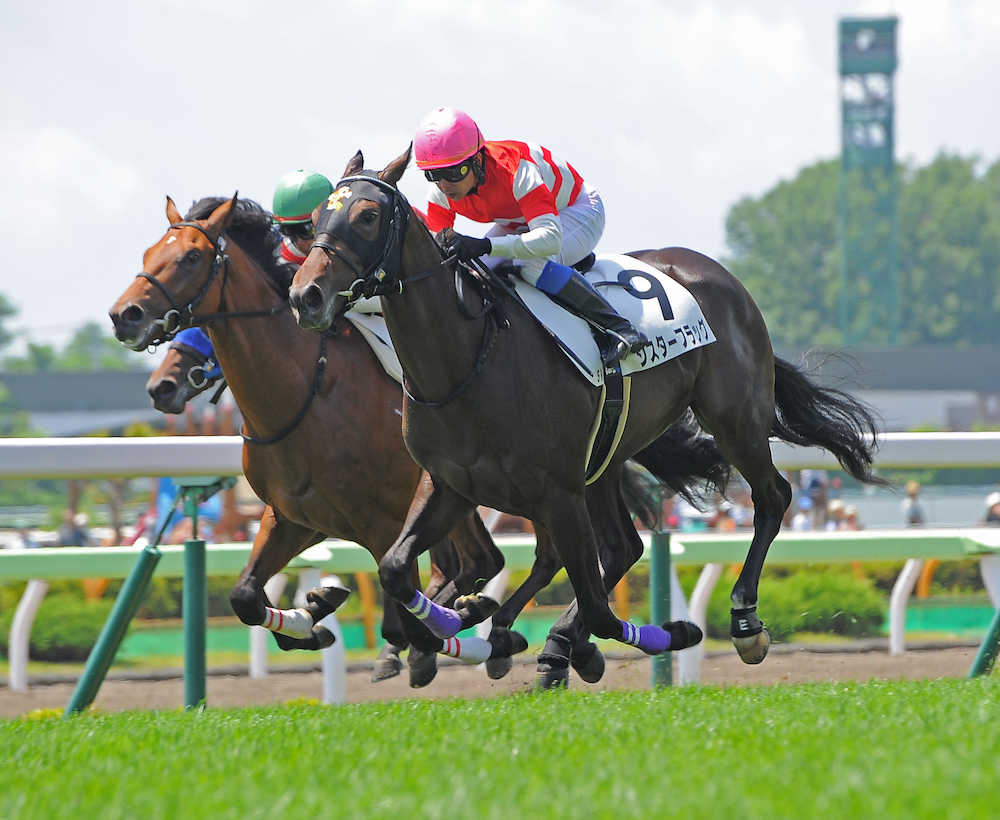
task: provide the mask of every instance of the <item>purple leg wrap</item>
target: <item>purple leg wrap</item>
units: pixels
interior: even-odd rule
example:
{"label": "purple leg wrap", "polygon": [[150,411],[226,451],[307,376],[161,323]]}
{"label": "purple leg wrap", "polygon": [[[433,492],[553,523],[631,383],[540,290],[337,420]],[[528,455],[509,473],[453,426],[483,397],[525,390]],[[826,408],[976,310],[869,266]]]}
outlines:
{"label": "purple leg wrap", "polygon": [[648,654],[658,654],[668,650],[671,642],[670,634],[658,626],[649,624],[638,627],[628,622],[622,621],[622,641],[635,646]]}
{"label": "purple leg wrap", "polygon": [[457,612],[434,603],[418,590],[413,599],[405,605],[408,610],[422,621],[427,628],[437,637],[443,639],[451,638],[459,632],[462,625],[461,618]]}

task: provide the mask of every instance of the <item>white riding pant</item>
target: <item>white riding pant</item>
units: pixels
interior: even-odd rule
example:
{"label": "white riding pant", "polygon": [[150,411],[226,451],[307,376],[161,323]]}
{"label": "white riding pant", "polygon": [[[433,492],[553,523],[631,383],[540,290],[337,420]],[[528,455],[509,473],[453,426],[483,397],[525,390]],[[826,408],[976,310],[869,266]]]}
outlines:
{"label": "white riding pant", "polygon": [[[605,228],[605,211],[600,195],[585,183],[574,203],[561,211],[558,216],[562,229],[562,243],[560,255],[533,259],[510,259],[492,256],[484,257],[483,262],[491,268],[503,261],[516,264],[522,279],[534,287],[546,263],[551,260],[566,265],[573,265],[595,250]],[[522,233],[528,230],[526,225],[514,227],[506,225],[496,224],[486,233],[486,237]]]}

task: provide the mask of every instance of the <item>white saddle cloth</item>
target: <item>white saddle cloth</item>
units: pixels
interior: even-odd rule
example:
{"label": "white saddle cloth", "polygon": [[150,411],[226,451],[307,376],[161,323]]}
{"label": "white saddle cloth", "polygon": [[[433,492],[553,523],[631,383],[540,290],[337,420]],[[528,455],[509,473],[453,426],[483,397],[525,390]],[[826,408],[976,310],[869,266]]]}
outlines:
{"label": "white saddle cloth", "polygon": [[402,385],[402,368],[391,341],[384,318],[381,314],[366,313],[350,310],[343,315],[359,330],[374,352],[378,360],[388,375],[398,383]]}
{"label": "white saddle cloth", "polygon": [[[650,340],[642,349],[623,358],[621,362],[623,375],[628,375],[657,366],[696,348],[706,346],[716,340],[697,302],[683,286],[656,268],[629,256],[613,254],[600,254],[586,277],[619,313],[626,318]],[[528,308],[558,341],[560,346],[584,376],[597,386],[603,385],[604,375],[598,346],[586,321],[559,306],[543,292],[515,278],[515,289]]]}

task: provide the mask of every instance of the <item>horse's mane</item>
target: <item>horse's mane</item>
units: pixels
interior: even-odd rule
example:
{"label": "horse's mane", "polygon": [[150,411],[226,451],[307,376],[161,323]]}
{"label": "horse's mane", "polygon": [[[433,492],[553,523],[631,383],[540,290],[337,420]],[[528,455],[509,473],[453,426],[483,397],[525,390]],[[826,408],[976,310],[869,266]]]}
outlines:
{"label": "horse's mane", "polygon": [[[265,271],[283,296],[287,296],[294,268],[281,262],[278,255],[281,237],[274,227],[272,214],[256,202],[249,199],[239,199],[225,233]],[[228,201],[229,197],[205,197],[193,203],[185,216],[185,220],[205,219],[220,205]]]}

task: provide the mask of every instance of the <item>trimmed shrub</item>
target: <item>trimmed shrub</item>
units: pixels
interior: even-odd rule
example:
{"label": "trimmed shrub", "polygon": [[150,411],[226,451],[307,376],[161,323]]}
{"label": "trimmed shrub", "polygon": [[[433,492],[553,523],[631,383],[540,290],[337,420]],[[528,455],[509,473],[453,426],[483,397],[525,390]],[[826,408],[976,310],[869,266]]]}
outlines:
{"label": "trimmed shrub", "polygon": [[[843,572],[818,573],[802,571],[783,578],[768,579],[762,584],[759,614],[775,640],[783,640],[797,632],[825,632],[854,637],[877,635],[884,621],[885,601],[870,581],[855,578]],[[715,589],[707,613],[709,635],[718,638],[729,638],[731,584],[722,579]]]}
{"label": "trimmed shrub", "polygon": [[[43,602],[32,628],[29,655],[32,660],[59,661],[80,661],[86,659],[111,611],[113,601],[107,600],[87,601],[78,593],[48,595]],[[13,611],[4,611],[0,617],[0,649],[7,656],[10,624],[13,617]]]}

